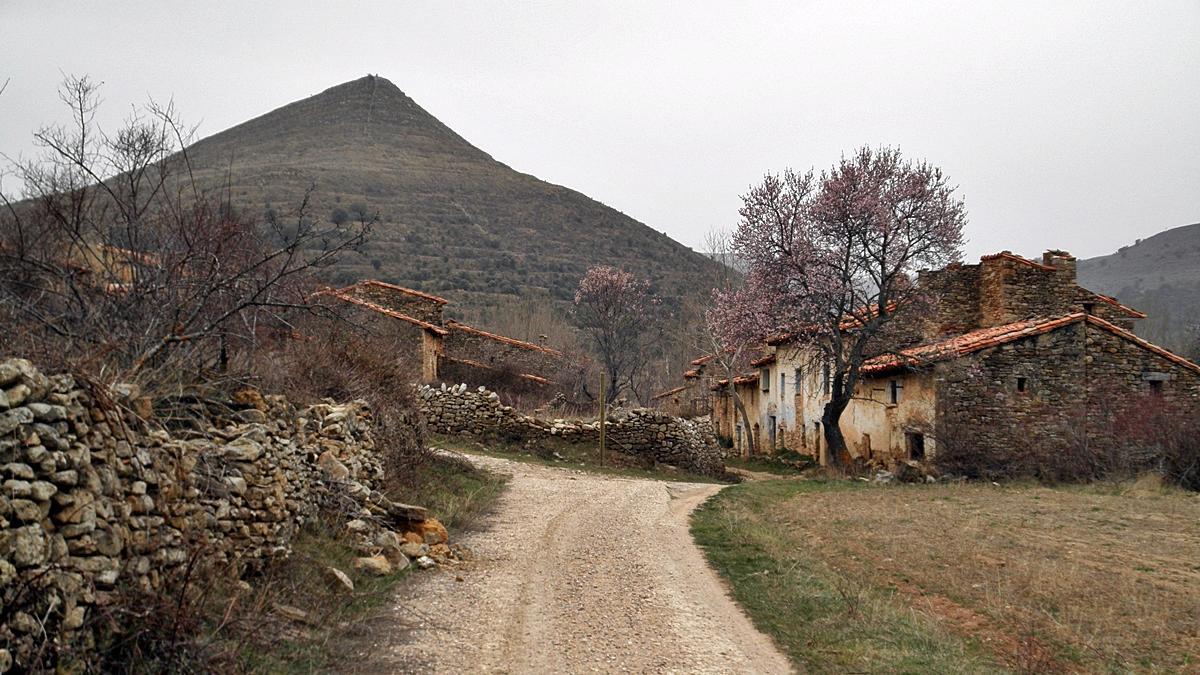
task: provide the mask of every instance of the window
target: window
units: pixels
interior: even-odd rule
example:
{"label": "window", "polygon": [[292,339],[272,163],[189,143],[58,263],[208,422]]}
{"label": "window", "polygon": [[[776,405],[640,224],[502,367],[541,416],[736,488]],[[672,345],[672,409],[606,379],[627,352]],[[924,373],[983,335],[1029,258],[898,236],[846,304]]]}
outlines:
{"label": "window", "polygon": [[925,438],[922,433],[908,432],[905,434],[906,438],[907,448],[911,459],[917,460],[924,459],[925,455]]}
{"label": "window", "polygon": [[794,372],[794,381],[795,395],[799,397],[802,393],[802,368],[796,368]]}
{"label": "window", "polygon": [[831,391],[831,374],[829,365],[825,364],[822,369],[823,391],[824,395],[829,395]]}
{"label": "window", "polygon": [[1016,391],[1023,393],[1027,391],[1027,377],[1020,376],[1016,378]]}
{"label": "window", "polygon": [[1150,392],[1152,395],[1159,396],[1163,393],[1163,380],[1151,380],[1149,382]]}
{"label": "window", "polygon": [[785,395],[786,391],[785,382],[785,375],[782,371],[780,374],[779,390],[778,390],[781,397]]}
{"label": "window", "polygon": [[763,392],[769,392],[770,388],[770,371],[767,369],[761,369],[760,372],[760,376],[761,388]]}
{"label": "window", "polygon": [[1083,309],[1085,313],[1090,315],[1094,313],[1095,303],[1089,302],[1084,302],[1083,305]]}
{"label": "window", "polygon": [[901,398],[902,385],[899,380],[894,379],[889,382],[889,402],[894,405],[899,403]]}

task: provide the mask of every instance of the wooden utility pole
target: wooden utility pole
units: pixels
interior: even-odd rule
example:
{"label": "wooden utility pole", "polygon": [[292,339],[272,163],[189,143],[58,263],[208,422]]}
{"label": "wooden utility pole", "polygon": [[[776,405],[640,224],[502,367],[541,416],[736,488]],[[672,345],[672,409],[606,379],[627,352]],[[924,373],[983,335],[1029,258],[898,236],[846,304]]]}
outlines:
{"label": "wooden utility pole", "polygon": [[607,411],[605,383],[605,375],[602,373],[600,383],[600,410],[599,433],[599,443],[600,463],[603,467],[605,463],[605,451]]}

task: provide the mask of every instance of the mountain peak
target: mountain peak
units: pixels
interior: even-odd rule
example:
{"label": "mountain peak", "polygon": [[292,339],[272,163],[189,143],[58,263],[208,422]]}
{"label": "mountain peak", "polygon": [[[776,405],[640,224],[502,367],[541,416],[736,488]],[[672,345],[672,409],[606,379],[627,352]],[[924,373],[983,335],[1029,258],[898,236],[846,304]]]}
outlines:
{"label": "mountain peak", "polygon": [[490,156],[476,148],[425,110],[388,79],[375,75],[367,75],[326,89],[320,93],[284,106],[198,142],[191,152],[220,157],[246,157],[250,152],[260,156],[307,155],[353,152],[362,160],[386,162],[400,154],[413,152],[455,155],[465,160],[491,160]]}

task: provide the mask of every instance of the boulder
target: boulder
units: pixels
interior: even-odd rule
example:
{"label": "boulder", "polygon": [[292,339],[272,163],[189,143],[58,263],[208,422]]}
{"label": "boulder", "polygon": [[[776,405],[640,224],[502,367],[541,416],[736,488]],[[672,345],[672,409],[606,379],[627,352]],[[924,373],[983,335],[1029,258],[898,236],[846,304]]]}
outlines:
{"label": "boulder", "polygon": [[360,557],[355,559],[353,565],[355,570],[377,576],[385,576],[393,573],[393,566],[384,556],[380,555],[366,557]]}

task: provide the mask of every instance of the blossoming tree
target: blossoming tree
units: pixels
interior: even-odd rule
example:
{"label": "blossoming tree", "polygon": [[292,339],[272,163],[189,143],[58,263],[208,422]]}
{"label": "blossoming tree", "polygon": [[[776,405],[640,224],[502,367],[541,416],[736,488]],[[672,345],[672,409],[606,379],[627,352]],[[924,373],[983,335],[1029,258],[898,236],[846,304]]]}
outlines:
{"label": "blossoming tree", "polygon": [[746,284],[740,289],[717,293],[717,307],[712,314],[728,346],[784,332],[830,374],[829,398],[823,410],[822,425],[830,464],[839,465],[846,447],[839,423],[860,380],[863,362],[889,348],[881,335],[899,314],[918,314],[930,298],[912,280],[917,269],[941,267],[960,258],[966,214],[964,204],[939,168],[904,159],[897,149],[863,147],[822,174],[787,172],[768,175],[744,197],[733,239],[734,252],[747,266]]}

